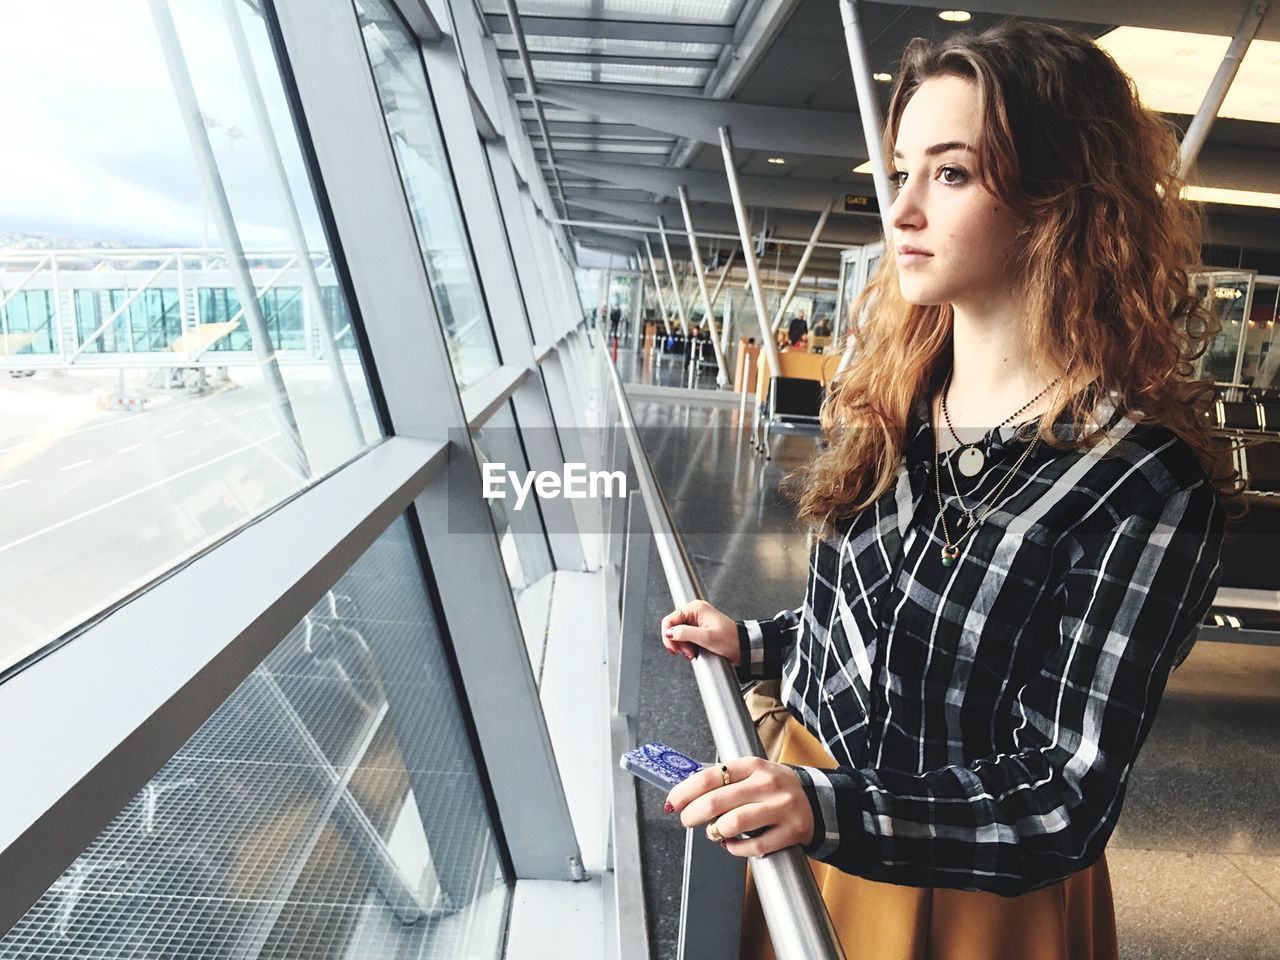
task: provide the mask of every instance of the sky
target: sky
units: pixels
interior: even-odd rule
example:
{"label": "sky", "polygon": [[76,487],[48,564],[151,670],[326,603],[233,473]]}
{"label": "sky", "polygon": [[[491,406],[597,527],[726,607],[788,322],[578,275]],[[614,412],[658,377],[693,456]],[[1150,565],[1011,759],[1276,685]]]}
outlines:
{"label": "sky", "polygon": [[[4,149],[0,150],[0,230],[156,245],[219,245],[152,17],[150,0],[42,0],[38,3],[0,3],[0,37],[7,39],[0,63],[0,90],[4,90]],[[169,0],[201,110],[217,124],[209,133],[243,244],[281,247],[289,242],[283,208],[233,50],[221,0]],[[325,243],[263,22],[247,5],[236,3],[311,248],[324,249]],[[242,136],[232,139],[229,129],[237,128]]]}

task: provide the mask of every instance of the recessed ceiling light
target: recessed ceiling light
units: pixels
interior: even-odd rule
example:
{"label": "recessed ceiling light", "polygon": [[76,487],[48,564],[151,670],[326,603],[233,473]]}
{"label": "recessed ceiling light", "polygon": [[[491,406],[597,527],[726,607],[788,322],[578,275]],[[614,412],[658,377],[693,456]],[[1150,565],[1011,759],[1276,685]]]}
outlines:
{"label": "recessed ceiling light", "polygon": [[1181,197],[1197,202],[1276,208],[1280,208],[1280,194],[1198,186],[1188,186],[1183,189]]}
{"label": "recessed ceiling light", "polygon": [[952,22],[967,22],[971,19],[971,15],[968,11],[958,10],[945,10],[938,13],[939,18],[945,21]]}
{"label": "recessed ceiling light", "polygon": [[771,164],[785,164],[785,159],[781,157],[769,157],[767,161]]}
{"label": "recessed ceiling light", "polygon": [[871,161],[869,160],[858,166],[851,169],[853,173],[864,173],[869,174],[873,173],[873,169]]}
{"label": "recessed ceiling light", "polygon": [[873,80],[878,82],[887,83],[892,81],[892,75],[888,73],[873,73]]}
{"label": "recessed ceiling light", "polygon": [[[1134,81],[1144,106],[1160,112],[1194,116],[1232,41],[1229,37],[1125,26],[1111,31],[1097,40],[1098,45],[1109,54]],[[1275,96],[1275,78],[1280,67],[1280,41],[1255,39],[1251,42],[1217,116],[1271,123],[1280,122],[1280,105]]]}

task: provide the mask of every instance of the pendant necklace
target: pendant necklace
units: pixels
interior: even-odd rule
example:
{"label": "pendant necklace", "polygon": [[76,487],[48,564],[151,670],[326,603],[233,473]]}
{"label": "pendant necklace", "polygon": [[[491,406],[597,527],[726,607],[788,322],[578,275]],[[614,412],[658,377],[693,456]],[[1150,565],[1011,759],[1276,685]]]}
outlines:
{"label": "pendant necklace", "polygon": [[[947,524],[941,491],[941,450],[939,432],[935,430],[935,487],[940,518],[944,535],[944,545],[941,551],[943,567],[951,567],[959,557],[959,546],[993,510],[1002,493],[1023,464],[1040,444],[1040,436],[1036,436],[993,493],[990,503],[980,502],[978,506],[987,505],[987,510],[976,520],[960,494],[949,458],[947,467],[951,473],[952,485],[961,509],[964,531],[953,544]],[[968,477],[976,476],[985,467],[985,457],[977,445],[963,446],[959,458],[962,473]],[[961,442],[952,425],[946,403],[951,377],[950,372],[941,395],[941,408],[949,431],[957,443]],[[997,429],[1004,426],[1034,404],[1058,382],[1059,376],[1031,401],[1001,423]]]}

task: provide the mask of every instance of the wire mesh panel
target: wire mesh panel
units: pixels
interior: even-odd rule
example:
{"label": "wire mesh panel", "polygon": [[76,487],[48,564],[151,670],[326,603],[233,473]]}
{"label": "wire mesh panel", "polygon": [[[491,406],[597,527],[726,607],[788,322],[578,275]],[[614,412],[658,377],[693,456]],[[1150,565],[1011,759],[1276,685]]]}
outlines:
{"label": "wire mesh panel", "polygon": [[15,960],[162,958],[493,958],[498,952],[509,893],[448,667],[404,519],[391,527],[144,788],[0,943],[0,958]]}

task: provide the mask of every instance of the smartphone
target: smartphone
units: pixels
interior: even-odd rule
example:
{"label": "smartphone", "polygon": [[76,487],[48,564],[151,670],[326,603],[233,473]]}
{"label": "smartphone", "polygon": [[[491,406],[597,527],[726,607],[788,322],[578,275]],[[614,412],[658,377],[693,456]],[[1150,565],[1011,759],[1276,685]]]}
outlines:
{"label": "smartphone", "polygon": [[689,776],[706,766],[661,742],[652,742],[624,752],[619,761],[621,767],[640,779],[668,792]]}
{"label": "smartphone", "polygon": [[[661,742],[650,742],[623,753],[619,762],[620,767],[637,777],[668,792],[689,776],[709,765],[701,763]],[[769,828],[761,828],[739,835],[736,839],[744,839],[758,836]]]}

